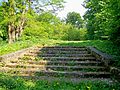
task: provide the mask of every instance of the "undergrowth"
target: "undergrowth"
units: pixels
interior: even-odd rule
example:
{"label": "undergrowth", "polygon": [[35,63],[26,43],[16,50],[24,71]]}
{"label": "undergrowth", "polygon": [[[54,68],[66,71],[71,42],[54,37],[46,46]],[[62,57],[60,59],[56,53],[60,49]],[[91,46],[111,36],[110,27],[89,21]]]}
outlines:
{"label": "undergrowth", "polygon": [[49,82],[51,81],[35,80],[37,81],[33,80],[27,80],[20,78],[14,78],[10,76],[4,74],[0,74],[0,90],[120,90],[120,85],[119,83],[115,83],[111,84],[107,82],[97,81],[83,81],[79,83],[75,83],[63,81],[53,81]]}

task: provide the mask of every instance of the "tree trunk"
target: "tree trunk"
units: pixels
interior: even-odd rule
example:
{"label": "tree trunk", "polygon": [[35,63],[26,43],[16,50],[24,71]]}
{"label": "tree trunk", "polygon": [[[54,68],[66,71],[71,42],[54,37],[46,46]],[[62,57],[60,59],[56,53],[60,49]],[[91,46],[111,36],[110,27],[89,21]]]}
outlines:
{"label": "tree trunk", "polygon": [[11,32],[12,34],[11,28],[12,28],[10,24],[8,26],[8,42],[9,44],[13,43],[12,39],[12,35]]}
{"label": "tree trunk", "polygon": [[20,27],[19,30],[20,28],[19,34],[19,38],[21,36],[23,31],[25,20],[25,19],[24,17],[21,21]]}
{"label": "tree trunk", "polygon": [[26,9],[23,9],[21,17],[19,21],[19,24],[16,29],[16,35],[15,33],[16,37],[16,39],[17,41],[19,37],[21,37],[23,31],[25,20],[24,13],[25,15]]}
{"label": "tree trunk", "polygon": [[15,31],[14,24],[11,24],[11,22],[8,26],[8,43],[10,44],[14,42],[15,42]]}
{"label": "tree trunk", "polygon": [[19,34],[18,36],[19,30],[19,26],[17,26],[15,34],[16,41],[17,40],[19,39]]}

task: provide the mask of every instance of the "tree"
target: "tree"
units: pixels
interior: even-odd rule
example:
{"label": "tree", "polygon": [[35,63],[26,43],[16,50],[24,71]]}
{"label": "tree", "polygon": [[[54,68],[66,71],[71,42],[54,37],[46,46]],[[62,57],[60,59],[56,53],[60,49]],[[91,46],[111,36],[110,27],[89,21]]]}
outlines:
{"label": "tree", "polygon": [[82,28],[83,26],[83,20],[81,18],[80,14],[75,12],[70,12],[67,14],[66,23],[68,23],[78,28]]}
{"label": "tree", "polygon": [[55,15],[50,12],[44,12],[40,14],[39,13],[37,20],[40,21],[46,22],[52,24],[60,23],[61,22],[56,15]]}
{"label": "tree", "polygon": [[[45,1],[41,0],[10,0],[2,2],[2,5],[1,6],[2,10],[0,10],[0,16],[1,14],[3,18],[4,18],[2,22],[1,23],[5,25],[7,25],[7,29],[8,33],[7,31],[8,38],[8,42],[11,43],[15,42],[22,34],[24,28],[27,23],[25,22],[27,21],[32,17],[34,17],[34,14],[38,14],[37,10],[39,6],[39,13],[43,12],[45,9],[51,6],[53,8],[47,10],[53,12],[55,12],[60,9],[63,8],[63,7],[62,3],[65,1],[61,0],[43,0]],[[1,35],[2,37],[2,34]]]}
{"label": "tree", "polygon": [[26,8],[27,2],[28,1],[21,0],[17,1],[19,0],[15,1],[17,0],[9,0],[5,2],[3,2],[1,8],[2,6],[2,11],[1,13],[4,19],[3,20],[1,23],[5,25],[5,24],[7,25],[7,29],[8,33],[7,32],[8,38],[8,42],[11,43],[15,42],[18,37],[20,37],[23,29],[23,27],[25,20],[24,16]]}
{"label": "tree", "polygon": [[101,39],[101,36],[108,36],[110,40],[112,40],[114,42],[119,43],[118,46],[120,43],[120,33],[119,31],[120,27],[119,22],[120,24],[120,12],[119,14],[120,8],[120,1],[118,0],[85,0],[85,2],[84,7],[87,8],[87,11],[84,17],[87,23],[88,35],[90,36],[89,40],[90,38],[93,39]]}

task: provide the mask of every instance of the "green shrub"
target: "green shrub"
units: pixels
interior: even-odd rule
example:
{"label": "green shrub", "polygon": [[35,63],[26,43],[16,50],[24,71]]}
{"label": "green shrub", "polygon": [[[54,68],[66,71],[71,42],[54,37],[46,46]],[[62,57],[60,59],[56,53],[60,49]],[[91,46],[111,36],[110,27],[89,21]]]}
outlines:
{"label": "green shrub", "polygon": [[[48,38],[48,33],[46,32],[46,28],[44,27],[45,23],[42,22],[37,22],[37,21],[36,22],[34,21],[29,22],[29,24],[25,28],[23,35],[27,36],[26,38],[29,38],[29,37],[36,37],[36,38]],[[28,37],[28,36],[30,36]]]}
{"label": "green shrub", "polygon": [[65,33],[64,37],[63,35],[63,40],[74,41],[78,41],[87,39],[86,38],[86,36],[87,30],[83,28],[79,29],[77,28],[73,28],[72,26],[70,27],[69,27]]}

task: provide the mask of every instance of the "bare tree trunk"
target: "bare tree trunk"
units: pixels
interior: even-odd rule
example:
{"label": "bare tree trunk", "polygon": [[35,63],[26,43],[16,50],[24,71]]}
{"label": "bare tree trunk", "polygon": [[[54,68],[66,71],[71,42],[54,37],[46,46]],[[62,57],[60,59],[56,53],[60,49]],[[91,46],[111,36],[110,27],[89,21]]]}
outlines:
{"label": "bare tree trunk", "polygon": [[19,33],[19,38],[21,36],[23,31],[25,20],[25,18],[23,18],[20,25],[19,30],[20,30]]}
{"label": "bare tree trunk", "polygon": [[18,36],[19,30],[19,26],[17,26],[15,34],[16,41],[17,40],[19,39],[19,34]]}
{"label": "bare tree trunk", "polygon": [[20,39],[18,38],[21,37],[23,31],[25,20],[21,20],[20,24],[18,25],[16,29],[15,36],[16,40]]}
{"label": "bare tree trunk", "polygon": [[12,28],[10,24],[8,26],[8,42],[9,44],[13,43],[12,38],[11,32],[12,34],[11,28]]}
{"label": "bare tree trunk", "polygon": [[19,24],[16,29],[16,35],[15,33],[16,37],[15,35],[17,41],[19,37],[21,37],[23,31],[25,20],[24,13],[25,15],[25,9],[24,9],[21,16],[20,21],[19,19]]}
{"label": "bare tree trunk", "polygon": [[15,42],[15,31],[14,24],[9,23],[8,28],[8,43],[10,44],[14,42]]}
{"label": "bare tree trunk", "polygon": [[[10,44],[14,42],[15,42],[15,26],[14,21],[10,20],[8,24],[8,43]],[[11,19],[12,17],[12,20],[15,16],[15,0],[8,0],[9,8],[9,15]]]}

